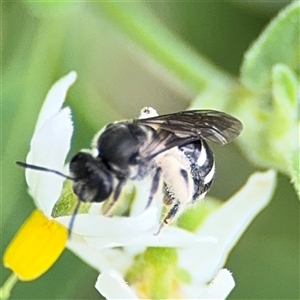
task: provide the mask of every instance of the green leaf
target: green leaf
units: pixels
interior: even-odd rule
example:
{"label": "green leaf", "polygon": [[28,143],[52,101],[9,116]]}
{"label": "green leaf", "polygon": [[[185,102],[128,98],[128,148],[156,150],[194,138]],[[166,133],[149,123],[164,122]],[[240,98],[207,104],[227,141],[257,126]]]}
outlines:
{"label": "green leaf", "polygon": [[238,114],[244,125],[244,131],[238,141],[245,153],[252,162],[258,166],[276,169],[290,177],[298,193],[299,193],[299,123],[297,109],[297,103],[299,87],[296,75],[287,65],[279,64],[272,67],[272,92],[271,99],[266,97],[266,95],[254,95],[243,98],[243,104],[240,108]]}
{"label": "green leaf", "polygon": [[271,140],[271,145],[273,149],[277,149],[278,154],[285,160],[285,164],[286,172],[290,177],[299,195],[300,195],[299,184],[300,184],[299,175],[299,155],[300,151],[299,146],[299,132],[300,128],[299,123],[299,118],[297,105],[299,87],[296,76],[286,65],[275,65],[272,71],[273,97],[273,113],[270,118]]}
{"label": "green leaf", "polygon": [[[71,215],[74,213],[76,205],[78,204],[78,201],[80,201],[73,191],[72,183],[73,182],[69,180],[65,180],[62,192],[60,197],[56,203],[52,211],[52,217],[56,218],[57,217]],[[132,185],[128,184],[123,188],[119,200],[115,206],[113,206],[113,214],[121,216],[125,214],[128,210],[129,205],[132,201],[135,195],[135,189]],[[85,202],[81,201],[78,212],[83,214],[88,213],[92,203]],[[103,207],[105,211],[106,205],[110,204],[111,197],[105,201],[105,202]]]}
{"label": "green leaf", "polygon": [[272,69],[275,64],[283,63],[290,67],[293,71],[299,71],[299,10],[299,2],[295,1],[282,11],[278,15],[267,27],[245,55],[241,70],[241,79],[244,84],[251,89],[260,91],[271,87],[271,83]]}
{"label": "green leaf", "polygon": [[[283,135],[288,135],[297,119],[297,106],[298,86],[296,76],[286,65],[280,64],[274,66],[272,70],[272,82],[273,104],[273,117],[271,121],[273,120],[273,132],[274,136],[279,137]],[[278,120],[282,121],[278,125]]]}
{"label": "green leaf", "polygon": [[242,121],[244,125],[244,130],[238,141],[249,159],[258,166],[263,167],[274,168],[290,177],[299,195],[299,125],[297,104],[299,96],[299,56],[300,52],[299,41],[299,18],[300,6],[299,1],[295,1],[285,8],[268,26],[246,54],[241,70],[241,80],[249,89],[241,89],[240,106],[237,110],[237,115]]}
{"label": "green leaf", "polygon": [[[72,186],[72,182],[69,180],[65,180],[64,182],[62,194],[57,202],[54,207],[51,214],[54,218],[62,216],[71,215],[75,212],[75,208],[79,200],[77,196],[74,194]],[[82,202],[80,205],[79,210],[80,213],[88,213],[88,211],[91,205],[91,203],[86,203]]]}

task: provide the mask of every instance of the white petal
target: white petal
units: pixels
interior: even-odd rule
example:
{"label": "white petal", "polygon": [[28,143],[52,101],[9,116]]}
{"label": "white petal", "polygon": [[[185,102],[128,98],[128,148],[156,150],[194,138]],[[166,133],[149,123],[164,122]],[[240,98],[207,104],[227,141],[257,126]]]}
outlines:
{"label": "white petal", "polygon": [[35,131],[36,132],[50,119],[57,114],[60,110],[66,97],[67,92],[71,85],[75,82],[77,75],[75,71],[71,71],[71,72],[59,80],[52,86],[47,95],[42,107],[36,124]]}
{"label": "white petal", "polygon": [[84,238],[73,233],[68,241],[67,247],[71,250],[77,255],[84,261],[92,267],[99,271],[104,271],[113,268],[125,272],[130,266],[133,262],[133,256],[120,249],[104,249],[100,251],[91,247],[85,242]]}
{"label": "white petal", "polygon": [[115,236],[100,238],[94,238],[84,237],[88,244],[94,248],[101,249],[108,247],[128,246],[128,248],[134,246],[139,246],[137,251],[142,252],[145,248],[150,247],[187,247],[201,243],[216,243],[216,239],[212,237],[205,237],[201,238],[192,233],[176,227],[168,226],[170,227],[164,229],[159,235],[155,235],[156,227],[153,227],[148,230],[144,232],[140,232],[135,235],[125,234],[122,236]]}
{"label": "white petal", "polygon": [[222,300],[227,298],[227,297],[235,286],[235,283],[233,278],[230,272],[226,269],[221,269],[213,280],[207,287],[204,293],[202,293],[198,299],[215,299]]}
{"label": "white petal", "polygon": [[[99,215],[95,215],[81,214],[76,215],[73,228],[73,232],[80,235],[87,237],[95,237],[103,239],[111,240],[117,237],[128,236],[134,236],[151,228],[157,224],[157,211],[154,207],[145,211],[141,215],[134,217],[107,217]],[[69,226],[71,217],[69,216],[63,216],[55,219],[67,227]]]}
{"label": "white petal", "polygon": [[99,275],[97,281],[95,285],[96,289],[107,299],[138,299],[137,297],[128,285],[124,280],[119,273],[114,270],[110,270],[102,273]]}
{"label": "white petal", "polygon": [[[70,148],[71,137],[73,130],[71,119],[71,113],[69,108],[65,108],[46,122],[34,135],[31,141],[31,147],[26,160],[27,163],[57,170],[62,172],[66,156]],[[46,215],[50,217],[52,209],[57,200],[60,195],[64,178],[57,175],[45,172],[32,170],[27,168],[26,171],[26,180],[29,188],[29,192]]]}
{"label": "white petal", "polygon": [[[208,236],[200,237],[195,234],[173,226],[167,226],[163,228],[159,235],[155,235],[159,226],[159,223],[157,217],[157,210],[154,208],[150,208],[143,212],[141,215],[133,217],[114,217],[112,218],[99,215],[94,215],[82,214],[76,215],[72,232],[75,234],[83,236],[86,242],[95,249],[102,249],[111,247],[128,246],[142,246],[140,249],[147,247],[185,247],[205,242],[209,242],[216,243],[216,239]],[[57,217],[56,220],[58,221],[67,227],[69,227],[71,216]]]}
{"label": "white petal", "polygon": [[98,270],[99,271],[104,270],[108,268],[107,263],[106,261],[102,261],[102,257],[101,256],[100,251],[99,251],[88,246],[84,240],[84,238],[80,236],[73,233],[72,234],[68,241],[67,245],[68,249],[72,250],[73,252],[89,265]]}
{"label": "white petal", "polygon": [[198,236],[213,236],[217,238],[218,244],[204,244],[199,247],[192,247],[189,249],[184,249],[180,251],[180,264],[191,272],[197,282],[205,283],[211,280],[216,272],[223,266],[229,253],[240,237],[254,218],[269,202],[275,187],[276,174],[273,170],[263,173],[256,173],[250,177],[245,186],[217,210],[211,214],[197,232]]}

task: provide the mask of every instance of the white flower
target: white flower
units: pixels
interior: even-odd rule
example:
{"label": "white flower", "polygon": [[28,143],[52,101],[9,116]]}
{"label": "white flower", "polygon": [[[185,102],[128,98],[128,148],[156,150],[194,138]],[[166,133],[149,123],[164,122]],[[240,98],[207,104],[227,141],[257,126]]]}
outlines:
{"label": "white flower", "polygon": [[186,249],[179,249],[180,265],[188,270],[192,276],[192,281],[194,286],[198,286],[198,288],[202,285],[206,289],[205,283],[213,279],[216,274],[225,263],[230,252],[248,226],[254,218],[270,201],[275,187],[276,177],[276,173],[272,170],[264,173],[256,173],[250,177],[245,186],[234,195],[219,208],[212,213],[201,226],[198,230],[196,234],[201,236],[206,234],[214,236],[218,240],[218,244],[204,244],[197,248],[193,246]]}
{"label": "white flower", "polygon": [[[73,229],[74,233],[85,237],[98,248],[113,247],[134,243],[143,244],[149,238],[152,242],[148,245],[159,246],[168,246],[168,237],[173,246],[183,246],[187,243],[196,243],[200,240],[185,230],[175,229],[181,238],[178,242],[173,239],[174,228],[170,228],[170,233],[166,229],[163,236],[152,236],[158,223],[159,213],[159,204],[146,211],[141,211],[140,208],[136,209],[139,205],[139,201],[136,201],[135,208],[133,208],[134,216],[130,217],[121,217],[109,218],[104,216],[92,214],[77,214]],[[71,138],[73,130],[70,107],[62,108],[68,88],[73,84],[76,78],[76,74],[74,70],[54,84],[48,93],[38,118],[35,130],[30,145],[30,151],[27,156],[26,163],[53,169],[64,172],[66,156],[70,148]],[[29,188],[29,192],[36,202],[37,205],[50,219],[52,210],[60,195],[61,195],[64,178],[51,173],[38,171],[26,168],[26,180]],[[70,216],[56,218],[56,220],[68,227],[70,223]],[[146,236],[140,235],[145,232]],[[102,239],[97,242],[98,237]]]}
{"label": "white flower", "polygon": [[[179,259],[179,265],[189,273],[191,277],[191,283],[182,286],[182,298],[191,299],[225,299],[234,287],[234,280],[230,272],[225,269],[220,269],[224,264],[231,250],[253,219],[269,202],[275,187],[276,178],[276,174],[273,170],[263,173],[256,173],[250,177],[246,185],[218,209],[211,214],[201,226],[196,233],[199,237],[204,236],[213,236],[217,239],[218,243],[209,243],[178,249]],[[114,290],[123,286],[124,288],[120,294],[121,299],[128,291],[128,287],[120,283],[120,278],[113,280],[114,276],[111,270],[107,270],[100,275],[96,284],[96,288],[104,295],[107,295],[107,299],[112,299],[109,287],[105,286],[105,281],[109,279],[111,283],[110,288]],[[135,299],[134,297],[129,299]]]}
{"label": "white flower", "polygon": [[[205,242],[212,242],[213,238],[207,237],[201,238],[187,231],[173,227],[166,228],[158,237],[153,235],[158,229],[161,207],[161,201],[156,201],[150,209],[143,210],[141,203],[146,198],[144,193],[148,186],[143,185],[132,209],[131,217],[117,217],[111,218],[92,213],[76,215],[74,226],[72,230],[72,236],[68,246],[76,252],[78,241],[91,247],[79,247],[84,253],[77,251],[87,259],[90,259],[89,248],[94,250],[129,245],[135,245],[136,252],[149,246],[168,247],[182,247]],[[76,79],[77,74],[73,71],[54,84],[48,93],[40,113],[30,145],[30,149],[25,163],[57,170],[66,173],[65,166],[65,159],[70,148],[71,138],[73,130],[70,107],[62,108],[68,89]],[[53,208],[61,194],[64,178],[52,173],[38,171],[26,168],[26,180],[29,188],[29,192],[39,207],[49,219]],[[68,228],[72,216],[57,217],[56,220]],[[96,264],[99,270],[106,268]],[[99,204],[94,204],[99,209]]]}
{"label": "white flower", "polygon": [[103,272],[98,278],[95,286],[101,293],[106,299],[138,299],[137,297],[124,280],[120,274],[114,270],[110,270],[110,271]]}
{"label": "white flower", "polygon": [[[48,93],[45,100],[39,115],[35,130],[30,145],[30,150],[27,156],[26,163],[33,164],[58,170],[63,171],[66,156],[70,148],[71,137],[73,132],[73,128],[71,118],[71,112],[69,108],[61,108],[65,99],[67,91],[77,78],[76,72],[72,72],[54,84]],[[50,217],[52,209],[55,203],[60,195],[64,178],[50,173],[43,172],[39,172],[26,168],[26,180],[29,188],[29,192],[35,201],[38,207],[41,208],[46,216]]]}
{"label": "white flower", "polygon": [[[274,185],[275,177],[274,171],[262,174],[253,175],[247,184],[225,204],[211,214],[195,234],[174,226],[168,226],[163,229],[160,234],[155,236],[160,220],[162,201],[156,199],[151,208],[144,210],[147,192],[150,184],[145,181],[139,185],[138,192],[129,217],[116,217],[110,218],[94,213],[92,208],[89,214],[80,214],[76,216],[71,238],[68,243],[68,247],[89,264],[101,272],[95,287],[108,299],[119,298],[130,298],[135,299],[135,294],[125,282],[120,274],[125,274],[129,267],[134,267],[134,258],[136,254],[141,253],[148,247],[173,247],[178,248],[179,261],[180,267],[186,270],[191,276],[191,283],[181,287],[181,294],[188,298],[200,297],[225,299],[235,285],[231,273],[223,270],[216,277],[217,273],[224,264],[230,251],[250,222],[270,200]],[[48,94],[39,116],[26,161],[29,164],[41,166],[67,173],[65,169],[65,159],[70,147],[73,129],[70,109],[62,106],[68,90],[76,78],[76,72],[71,72],[53,85]],[[62,192],[63,178],[54,174],[26,169],[26,178],[30,193],[38,206],[48,218],[51,218],[51,212]],[[56,220],[68,228],[70,223],[71,216],[57,217]],[[99,203],[93,205],[99,210]],[[206,284],[212,281],[210,285]]]}

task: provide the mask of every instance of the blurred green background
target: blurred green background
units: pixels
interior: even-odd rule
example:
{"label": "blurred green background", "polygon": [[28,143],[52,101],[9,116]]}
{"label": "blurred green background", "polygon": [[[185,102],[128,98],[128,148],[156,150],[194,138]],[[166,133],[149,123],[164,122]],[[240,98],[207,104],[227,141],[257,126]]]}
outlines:
{"label": "blurred green background", "polygon": [[[2,55],[1,140],[2,144],[1,159],[2,167],[1,192],[1,257],[5,248],[20,226],[34,208],[33,200],[27,195],[24,177],[24,171],[15,166],[14,161],[25,159],[38,113],[47,92],[53,82],[73,69],[77,71],[79,78],[68,94],[67,105],[71,106],[74,114],[75,134],[70,155],[89,146],[93,135],[105,124],[122,118],[137,117],[142,106],[153,106],[162,114],[186,109],[199,91],[192,85],[179,78],[170,70],[161,65],[151,54],[151,49],[143,49],[122,30],[115,21],[119,16],[108,5],[97,2],[2,2],[2,36],[3,50]],[[226,265],[233,273],[237,285],[229,299],[299,299],[299,204],[295,193],[286,176],[279,175],[277,189],[271,205],[262,212],[251,225],[231,254]],[[280,8],[284,7],[289,1],[253,2],[246,1],[224,2],[170,2],[122,3],[131,11],[137,14],[145,12],[189,46],[197,54],[205,56],[228,76],[238,76],[243,54]],[[98,275],[67,249],[57,263],[44,276],[30,283],[18,283],[13,292],[11,299],[102,299],[93,286]],[[241,186],[255,169],[242,155],[233,144],[222,148],[214,147],[218,170],[215,182],[210,194],[225,200]],[[10,272],[1,266],[1,285],[6,279]],[[147,22],[147,18],[140,17],[141,22]]]}

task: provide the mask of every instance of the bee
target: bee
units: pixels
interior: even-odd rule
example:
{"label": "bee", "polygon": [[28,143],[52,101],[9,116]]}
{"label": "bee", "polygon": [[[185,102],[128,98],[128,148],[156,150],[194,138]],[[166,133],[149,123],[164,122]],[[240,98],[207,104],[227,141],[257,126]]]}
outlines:
{"label": "bee", "polygon": [[71,158],[69,166],[70,175],[66,176],[57,171],[41,167],[18,162],[21,166],[38,170],[52,172],[65,177],[73,181],[73,191],[82,202],[102,202],[109,199],[105,209],[104,214],[108,215],[120,197],[121,192],[125,184],[129,181],[141,181],[150,175],[151,185],[145,209],[150,206],[156,194],[163,189],[164,195],[164,204],[169,208],[157,231],[157,235],[163,226],[168,224],[184,210],[204,197],[210,188],[214,178],[215,170],[214,155],[207,142],[224,145],[234,140],[241,133],[243,126],[239,120],[223,112],[212,110],[191,110],[163,115],[159,115],[152,107],[146,107],[141,110],[140,118],[110,123],[94,140],[94,154],[84,151],[80,151]]}

